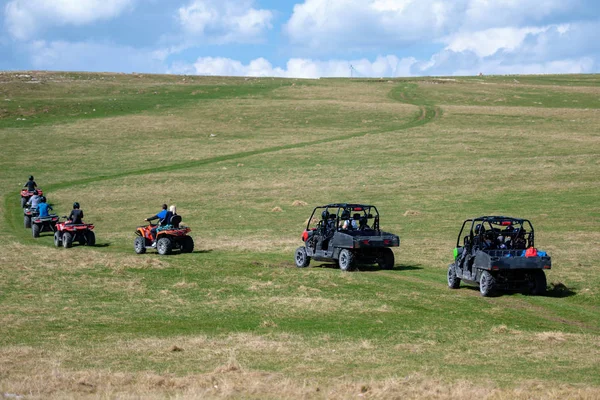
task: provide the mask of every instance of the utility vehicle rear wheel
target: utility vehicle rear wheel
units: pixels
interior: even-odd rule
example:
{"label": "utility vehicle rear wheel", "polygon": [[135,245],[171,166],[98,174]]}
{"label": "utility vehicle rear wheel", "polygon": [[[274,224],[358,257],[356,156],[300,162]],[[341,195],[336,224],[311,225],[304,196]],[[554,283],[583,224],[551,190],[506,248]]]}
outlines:
{"label": "utility vehicle rear wheel", "polygon": [[194,242],[191,236],[185,236],[182,241],[181,244],[181,252],[184,253],[192,253],[194,248]]}
{"label": "utility vehicle rear wheel", "polygon": [[86,242],[87,246],[95,246],[96,239],[95,237],[95,233],[92,231],[87,231],[85,235],[86,237]]}
{"label": "utility vehicle rear wheel", "polygon": [[41,228],[39,224],[33,224],[31,227],[32,231],[32,235],[34,238],[38,238],[40,236],[40,232]]}
{"label": "utility vehicle rear wheel", "polygon": [[297,248],[295,252],[295,263],[298,268],[305,268],[309,266],[310,261],[310,257],[307,255],[306,250],[304,246],[300,246],[302,247]]}
{"label": "utility vehicle rear wheel", "polygon": [[170,238],[159,238],[157,242],[156,246],[158,254],[163,255],[167,255],[171,253],[172,251],[172,243]]}
{"label": "utility vehicle rear wheel", "polygon": [[64,248],[70,248],[72,247],[73,239],[74,239],[72,234],[69,232],[64,232],[63,235],[62,239],[62,243]]}
{"label": "utility vehicle rear wheel", "polygon": [[142,254],[146,253],[145,240],[143,237],[139,236],[137,236],[134,240],[134,249],[137,255],[138,254]]}
{"label": "utility vehicle rear wheel", "polygon": [[57,232],[54,233],[54,245],[57,247],[61,246],[61,233],[57,231]]}
{"label": "utility vehicle rear wheel", "polygon": [[393,251],[389,248],[384,248],[382,252],[381,256],[377,261],[380,268],[384,269],[389,270],[393,269],[395,263],[395,259]]}
{"label": "utility vehicle rear wheel", "polygon": [[495,282],[495,278],[487,271],[483,271],[481,276],[480,279],[480,292],[482,296],[486,297],[491,296],[494,292]]}
{"label": "utility vehicle rear wheel", "polygon": [[533,295],[545,295],[547,288],[547,282],[545,274],[543,270],[535,270],[531,277],[530,277],[532,285],[530,292]]}
{"label": "utility vehicle rear wheel", "polygon": [[25,215],[24,218],[24,226],[26,229],[30,229],[31,227],[31,217],[27,215]]}
{"label": "utility vehicle rear wheel", "polygon": [[352,271],[354,268],[354,255],[352,252],[347,249],[342,249],[339,255],[338,263],[340,267],[341,270],[346,271]]}
{"label": "utility vehicle rear wheel", "polygon": [[457,277],[455,268],[455,264],[450,264],[448,268],[447,275],[447,280],[449,288],[454,289],[458,289],[460,286],[461,279]]}

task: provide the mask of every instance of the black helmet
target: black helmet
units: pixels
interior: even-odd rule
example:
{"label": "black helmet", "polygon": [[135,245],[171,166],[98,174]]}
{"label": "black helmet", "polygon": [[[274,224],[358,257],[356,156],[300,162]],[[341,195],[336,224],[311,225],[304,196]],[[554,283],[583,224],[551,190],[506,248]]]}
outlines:
{"label": "black helmet", "polygon": [[75,209],[79,209],[80,207],[79,203],[78,202],[74,202],[73,204],[73,208]]}
{"label": "black helmet", "polygon": [[324,210],[321,215],[322,215],[322,219],[324,220],[328,219],[329,215],[329,212],[326,210]]}
{"label": "black helmet", "polygon": [[29,180],[33,181],[34,179],[34,177],[33,176],[29,176]]}
{"label": "black helmet", "polygon": [[44,203],[46,202],[46,197],[45,196],[41,196],[40,201]]}
{"label": "black helmet", "polygon": [[341,216],[342,219],[349,219],[350,217],[350,211],[348,210],[343,210]]}

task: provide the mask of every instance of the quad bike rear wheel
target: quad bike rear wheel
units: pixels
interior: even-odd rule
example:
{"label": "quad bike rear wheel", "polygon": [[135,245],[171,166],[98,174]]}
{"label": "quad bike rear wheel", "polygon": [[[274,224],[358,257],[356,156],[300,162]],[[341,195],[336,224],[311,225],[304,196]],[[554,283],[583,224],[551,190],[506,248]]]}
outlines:
{"label": "quad bike rear wheel", "polygon": [[145,240],[142,236],[137,236],[134,240],[134,250],[136,254],[142,254],[146,253]]}
{"label": "quad bike rear wheel", "polygon": [[86,245],[89,246],[95,246],[96,239],[95,238],[95,233],[92,231],[87,231],[85,234]]}
{"label": "quad bike rear wheel", "polygon": [[32,235],[34,238],[38,238],[40,235],[40,230],[41,228],[39,224],[33,224],[31,227],[32,231]]}
{"label": "quad bike rear wheel", "polygon": [[64,232],[63,234],[62,243],[64,248],[68,248],[72,247],[73,239],[73,237],[71,233],[69,232]]}
{"label": "quad bike rear wheel", "polygon": [[182,241],[181,244],[181,252],[184,253],[192,253],[194,248],[194,242],[191,236],[185,236]]}
{"label": "quad bike rear wheel", "polygon": [[167,237],[164,237],[157,240],[156,246],[158,254],[163,255],[167,255],[171,253],[172,251],[172,243],[171,239]]}
{"label": "quad bike rear wheel", "polygon": [[61,237],[61,233],[58,231],[57,230],[54,234],[54,244],[56,247],[60,247],[62,243]]}
{"label": "quad bike rear wheel", "polygon": [[24,218],[24,226],[26,229],[30,229],[31,227],[31,216],[25,215]]}
{"label": "quad bike rear wheel", "polygon": [[21,197],[21,207],[24,208],[26,207],[27,200],[23,197]]}

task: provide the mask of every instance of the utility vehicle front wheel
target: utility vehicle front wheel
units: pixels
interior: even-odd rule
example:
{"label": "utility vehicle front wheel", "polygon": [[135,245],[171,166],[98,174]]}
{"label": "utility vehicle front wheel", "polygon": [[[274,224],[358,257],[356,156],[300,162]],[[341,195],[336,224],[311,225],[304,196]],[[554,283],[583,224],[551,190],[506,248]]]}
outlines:
{"label": "utility vehicle front wheel", "polygon": [[354,254],[350,251],[347,249],[342,249],[339,255],[338,263],[341,270],[346,271],[352,271],[354,268]]}
{"label": "utility vehicle front wheel", "polygon": [[450,264],[448,268],[447,275],[447,280],[449,288],[454,289],[458,289],[460,286],[461,279],[457,277],[455,268],[455,264]]}
{"label": "utility vehicle front wheel", "polygon": [[306,250],[304,246],[300,246],[302,247],[297,248],[295,252],[295,263],[298,268],[305,268],[309,266],[310,261],[310,257],[307,255]]}

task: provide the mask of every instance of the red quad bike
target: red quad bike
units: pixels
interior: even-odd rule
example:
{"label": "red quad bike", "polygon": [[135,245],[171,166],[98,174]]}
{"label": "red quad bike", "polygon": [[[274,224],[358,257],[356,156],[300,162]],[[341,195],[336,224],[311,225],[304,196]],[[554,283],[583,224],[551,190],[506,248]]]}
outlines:
{"label": "red quad bike", "polygon": [[56,232],[56,224],[58,223],[59,219],[58,215],[54,214],[51,214],[46,217],[34,216],[31,217],[31,224],[32,234],[34,238],[39,238],[41,232]]}
{"label": "red quad bike", "polygon": [[[72,224],[70,220],[66,220],[63,222],[59,222],[56,226],[56,230],[54,234],[54,243],[56,247],[62,246],[65,248],[70,248],[76,239],[80,245],[95,246],[95,234],[93,231],[94,225],[90,223]],[[63,218],[67,218],[65,215]]]}
{"label": "red quad bike", "polygon": [[35,191],[30,191],[27,189],[22,189],[20,195],[21,193],[21,208],[25,208],[27,203],[36,191],[39,196],[43,196],[43,192],[40,188]]}
{"label": "red quad bike", "polygon": [[[167,255],[171,253],[173,249],[180,249],[181,253],[191,253],[194,248],[194,240],[187,234],[192,230],[188,227],[178,225],[181,221],[181,217],[177,215],[171,219],[171,225],[164,227],[158,229],[156,236],[156,249],[159,255]],[[134,249],[137,254],[144,254],[148,248],[152,248],[153,239],[150,231],[158,226],[151,224],[143,226],[139,226],[135,232],[137,236],[134,240]]]}

